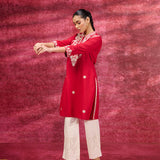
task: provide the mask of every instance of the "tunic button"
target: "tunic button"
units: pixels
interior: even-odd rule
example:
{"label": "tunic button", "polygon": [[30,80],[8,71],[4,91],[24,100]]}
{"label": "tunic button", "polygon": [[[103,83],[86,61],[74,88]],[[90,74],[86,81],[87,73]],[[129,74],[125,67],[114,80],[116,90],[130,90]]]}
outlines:
{"label": "tunic button", "polygon": [[75,91],[72,91],[72,94],[75,94]]}
{"label": "tunic button", "polygon": [[83,75],[83,79],[86,79],[86,75]]}
{"label": "tunic button", "polygon": [[82,113],[86,113],[86,110],[82,110]]}

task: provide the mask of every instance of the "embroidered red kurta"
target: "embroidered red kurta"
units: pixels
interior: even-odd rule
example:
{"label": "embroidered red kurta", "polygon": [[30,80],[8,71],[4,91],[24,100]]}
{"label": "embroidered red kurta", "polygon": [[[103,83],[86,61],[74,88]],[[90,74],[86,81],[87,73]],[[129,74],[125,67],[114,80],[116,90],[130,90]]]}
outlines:
{"label": "embroidered red kurta", "polygon": [[96,61],[97,56],[100,50],[102,45],[102,41],[101,36],[96,33],[97,32],[93,32],[85,36],[84,34],[80,33],[73,36],[66,40],[58,41],[53,41],[57,48],[58,47],[65,47],[66,51],[67,59],[67,68],[66,75],[63,87],[60,105],[60,115],[66,117],[74,117],[86,120],[93,119],[98,119],[99,107],[99,95],[97,77],[94,65]]}

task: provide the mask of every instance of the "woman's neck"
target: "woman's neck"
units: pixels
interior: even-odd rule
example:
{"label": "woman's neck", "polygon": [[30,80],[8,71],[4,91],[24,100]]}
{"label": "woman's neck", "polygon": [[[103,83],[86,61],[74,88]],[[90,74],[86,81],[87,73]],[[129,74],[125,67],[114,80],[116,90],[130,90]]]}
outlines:
{"label": "woman's neck", "polygon": [[90,25],[84,33],[85,36],[95,31],[93,29]]}

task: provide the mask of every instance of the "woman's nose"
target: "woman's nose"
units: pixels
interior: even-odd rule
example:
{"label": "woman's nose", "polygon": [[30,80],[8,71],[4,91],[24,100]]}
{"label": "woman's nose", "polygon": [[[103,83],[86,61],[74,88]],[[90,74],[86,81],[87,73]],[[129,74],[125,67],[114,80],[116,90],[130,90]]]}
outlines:
{"label": "woman's nose", "polygon": [[78,27],[80,26],[76,25],[76,29],[78,29]]}

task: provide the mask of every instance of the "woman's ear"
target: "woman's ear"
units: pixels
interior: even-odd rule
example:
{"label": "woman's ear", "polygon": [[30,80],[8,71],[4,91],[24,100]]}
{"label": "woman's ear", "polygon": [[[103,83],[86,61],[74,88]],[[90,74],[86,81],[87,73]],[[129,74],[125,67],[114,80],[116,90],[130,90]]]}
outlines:
{"label": "woman's ear", "polygon": [[88,17],[86,17],[86,22],[89,23],[90,23],[90,18]]}

